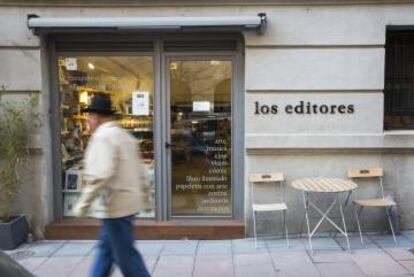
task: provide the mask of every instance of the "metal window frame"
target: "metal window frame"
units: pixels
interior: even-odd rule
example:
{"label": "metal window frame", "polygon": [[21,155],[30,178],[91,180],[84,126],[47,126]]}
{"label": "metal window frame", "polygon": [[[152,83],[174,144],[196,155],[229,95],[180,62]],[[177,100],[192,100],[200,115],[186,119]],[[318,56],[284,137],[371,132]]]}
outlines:
{"label": "metal window frame", "polygon": [[[234,60],[233,72],[234,78],[234,85],[232,99],[232,174],[233,213],[231,219],[237,220],[244,220],[244,159],[245,155],[244,138],[244,43],[241,34],[221,34],[213,33],[202,36],[189,34],[163,34],[127,36],[127,39],[148,41],[150,38],[154,43],[153,57],[154,67],[154,107],[166,107],[165,91],[165,61],[167,57],[188,56],[195,57],[232,56]],[[116,50],[108,52],[94,52],[93,50],[85,52],[60,52],[55,49],[56,40],[70,41],[82,39],[92,41],[103,38],[110,40],[115,39],[107,35],[98,34],[95,36],[70,34],[57,36],[42,36],[46,43],[50,58],[48,64],[50,71],[50,117],[52,148],[53,199],[54,220],[63,220],[62,166],[61,162],[60,113],[60,98],[57,60],[61,54],[80,55],[112,55],[149,54],[141,52],[117,52]],[[170,203],[168,190],[170,186],[166,173],[168,173],[167,154],[164,149],[167,129],[165,113],[162,108],[154,109],[154,159],[157,159],[155,174],[155,181],[158,185],[155,189],[155,200],[156,204],[155,211],[155,220],[211,220],[230,219],[229,217],[169,217],[169,206],[162,203]],[[237,40],[237,50],[228,52],[212,51],[199,52],[195,51],[163,53],[163,41],[179,39],[183,41],[233,39]]]}

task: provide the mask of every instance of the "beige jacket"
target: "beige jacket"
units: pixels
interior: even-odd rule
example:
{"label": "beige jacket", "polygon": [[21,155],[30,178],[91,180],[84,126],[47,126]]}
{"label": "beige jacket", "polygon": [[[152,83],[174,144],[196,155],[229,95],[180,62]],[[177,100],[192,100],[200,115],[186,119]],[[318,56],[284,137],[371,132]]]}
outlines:
{"label": "beige jacket", "polygon": [[148,198],[145,194],[148,183],[145,170],[139,155],[137,142],[135,138],[113,122],[109,122],[103,124],[97,128],[91,137],[86,150],[84,164],[85,162],[84,176],[86,185],[82,190],[81,196],[74,210],[75,215],[80,216],[84,216],[89,212],[92,217],[101,218],[113,218],[126,216],[135,214],[142,209],[146,207]]}

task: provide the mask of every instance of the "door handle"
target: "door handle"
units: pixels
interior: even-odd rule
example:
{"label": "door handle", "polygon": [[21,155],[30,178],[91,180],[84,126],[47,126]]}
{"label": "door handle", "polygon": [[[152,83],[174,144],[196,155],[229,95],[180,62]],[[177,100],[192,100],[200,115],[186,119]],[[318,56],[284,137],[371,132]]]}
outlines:
{"label": "door handle", "polygon": [[177,145],[172,143],[166,142],[165,144],[166,148],[172,148],[176,146]]}

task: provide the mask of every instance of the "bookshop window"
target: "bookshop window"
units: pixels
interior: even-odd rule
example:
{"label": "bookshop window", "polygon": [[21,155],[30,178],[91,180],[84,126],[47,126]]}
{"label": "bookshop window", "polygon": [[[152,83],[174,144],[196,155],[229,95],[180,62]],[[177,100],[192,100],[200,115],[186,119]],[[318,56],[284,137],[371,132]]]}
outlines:
{"label": "bookshop window", "polygon": [[384,110],[384,130],[403,130],[414,129],[414,31],[388,31],[386,41],[385,79],[384,100],[385,107]]}
{"label": "bookshop window", "polygon": [[84,184],[82,176],[84,152],[91,134],[86,119],[86,114],[82,113],[82,109],[89,105],[92,97],[99,94],[109,95],[118,114],[117,119],[118,123],[136,137],[141,157],[144,161],[151,186],[148,196],[152,204],[151,208],[141,211],[137,216],[155,218],[154,181],[153,114],[154,88],[154,72],[152,56],[62,56],[58,58],[59,74],[59,88],[61,103],[60,109],[61,115],[61,135],[62,169],[63,213],[64,217],[73,216],[72,209],[80,194],[81,189]]}

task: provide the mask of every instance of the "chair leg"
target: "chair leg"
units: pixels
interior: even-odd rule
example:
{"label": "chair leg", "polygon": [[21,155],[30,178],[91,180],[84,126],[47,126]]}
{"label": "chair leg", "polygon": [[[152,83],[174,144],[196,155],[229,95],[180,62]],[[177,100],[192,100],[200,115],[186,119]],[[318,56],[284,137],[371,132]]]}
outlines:
{"label": "chair leg", "polygon": [[394,230],[391,219],[391,211],[392,207],[388,208],[385,208],[386,212],[386,213],[388,220],[391,230],[395,244],[398,245],[398,242],[397,242]]}
{"label": "chair leg", "polygon": [[253,222],[254,234],[255,248],[257,248],[257,238],[256,223],[256,213],[257,212],[253,211]]}
{"label": "chair leg", "polygon": [[288,230],[287,225],[287,213],[285,209],[283,212],[284,221],[283,219],[284,223],[284,228],[285,236],[287,244],[288,249],[290,247],[289,238]]}
{"label": "chair leg", "polygon": [[355,215],[358,229],[360,237],[361,243],[363,245],[364,245],[364,241],[363,238],[360,224],[359,217],[362,211],[363,207],[361,206],[359,211],[357,213],[356,205],[354,204],[353,208]]}

